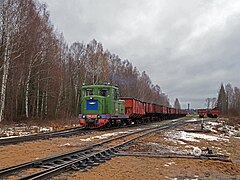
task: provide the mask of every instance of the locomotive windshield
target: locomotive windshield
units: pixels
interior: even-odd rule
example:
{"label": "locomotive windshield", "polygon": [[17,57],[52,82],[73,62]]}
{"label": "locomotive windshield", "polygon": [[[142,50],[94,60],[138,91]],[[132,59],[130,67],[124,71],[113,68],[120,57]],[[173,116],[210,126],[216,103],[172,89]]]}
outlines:
{"label": "locomotive windshield", "polygon": [[109,94],[109,90],[107,89],[99,89],[99,95],[102,96],[107,97]]}
{"label": "locomotive windshield", "polygon": [[93,89],[86,89],[86,96],[89,96],[93,95]]}

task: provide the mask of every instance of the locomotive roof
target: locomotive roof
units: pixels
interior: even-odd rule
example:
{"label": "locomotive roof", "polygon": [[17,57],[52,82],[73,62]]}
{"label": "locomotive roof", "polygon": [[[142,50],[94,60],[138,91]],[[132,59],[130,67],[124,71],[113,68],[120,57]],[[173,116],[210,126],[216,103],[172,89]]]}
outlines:
{"label": "locomotive roof", "polygon": [[113,85],[83,85],[82,88],[96,88],[94,87],[101,88],[105,88],[103,87],[108,88],[113,88],[117,89],[119,88]]}

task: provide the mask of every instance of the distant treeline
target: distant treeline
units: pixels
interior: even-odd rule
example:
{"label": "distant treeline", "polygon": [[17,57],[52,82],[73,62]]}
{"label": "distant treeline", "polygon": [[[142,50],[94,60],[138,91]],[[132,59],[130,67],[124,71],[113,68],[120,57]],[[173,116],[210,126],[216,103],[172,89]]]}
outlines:
{"label": "distant treeline", "polygon": [[122,60],[116,55],[103,48],[102,44],[94,40],[87,44],[80,42],[75,42],[69,47],[65,41],[63,35],[56,32],[53,25],[49,22],[49,13],[46,9],[46,5],[42,4],[35,0],[0,0],[0,91],[1,95],[0,100],[0,120],[11,121],[20,118],[36,118],[40,119],[49,118],[61,118],[76,117],[79,112],[80,98],[80,88],[82,83],[91,84],[100,84],[104,82],[108,82],[119,85],[121,96],[129,96],[146,101],[165,105],[169,105],[168,97],[163,93],[158,85],[153,85],[148,75],[144,72],[140,73],[128,60]]}
{"label": "distant treeline", "polygon": [[221,112],[221,114],[226,115],[240,116],[240,88],[238,87],[232,87],[232,85],[228,83],[224,88],[224,86],[222,83],[218,93],[217,107]]}

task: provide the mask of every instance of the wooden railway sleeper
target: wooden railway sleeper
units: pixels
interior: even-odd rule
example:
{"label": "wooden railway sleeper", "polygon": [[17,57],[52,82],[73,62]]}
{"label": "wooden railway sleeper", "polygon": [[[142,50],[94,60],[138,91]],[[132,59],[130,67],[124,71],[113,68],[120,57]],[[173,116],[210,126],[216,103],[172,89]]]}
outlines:
{"label": "wooden railway sleeper", "polygon": [[96,155],[94,156],[93,157],[94,162],[98,163],[102,163],[106,161],[104,160],[102,160]]}

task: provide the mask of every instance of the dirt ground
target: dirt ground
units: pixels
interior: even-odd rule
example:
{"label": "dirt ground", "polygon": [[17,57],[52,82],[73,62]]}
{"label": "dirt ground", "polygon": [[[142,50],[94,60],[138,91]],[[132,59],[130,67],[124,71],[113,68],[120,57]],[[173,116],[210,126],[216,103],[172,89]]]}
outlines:
{"label": "dirt ground", "polygon": [[[64,173],[52,179],[67,179],[71,180],[80,179],[92,180],[105,179],[169,179],[177,180],[186,179],[240,179],[240,139],[230,135],[233,132],[227,129],[233,129],[232,127],[222,128],[222,124],[218,121],[214,126],[210,126],[211,131],[191,133],[185,133],[184,130],[188,129],[198,130],[202,127],[199,125],[190,125],[179,127],[164,131],[160,131],[137,140],[132,144],[122,150],[122,152],[128,152],[130,153],[137,152],[149,154],[165,154],[170,153],[187,154],[192,153],[193,148],[197,147],[201,149],[208,147],[212,149],[214,153],[228,155],[233,162],[228,162],[209,160],[174,158],[157,158],[126,156],[118,156],[111,159],[111,160],[90,169],[86,172],[76,172],[76,171]],[[16,145],[12,145],[0,147],[0,168],[6,167],[55,154],[77,149],[81,147],[102,140],[98,137],[106,136],[108,139],[112,137],[111,132],[94,132],[96,133],[68,138],[57,138],[50,140],[41,140],[33,142],[28,142]],[[127,129],[120,129],[117,132],[127,131]]]}
{"label": "dirt ground", "polygon": [[[39,159],[40,158],[47,157],[52,155],[70,151],[75,150],[80,148],[103,140],[108,138],[115,137],[119,135],[122,135],[122,132],[126,132],[130,129],[124,128],[112,131],[98,131],[82,136],[75,136],[67,138],[55,138],[47,140],[40,140],[28,142],[24,142],[20,144],[3,146],[0,146],[0,168],[3,168],[30,161]],[[137,130],[139,128],[133,128]]]}
{"label": "dirt ground", "polygon": [[160,179],[158,180],[167,179],[224,179],[236,179],[236,180],[240,178],[240,171],[238,165],[233,163],[225,163],[218,161],[193,160],[189,159],[169,159],[165,158],[159,159],[154,158],[134,157],[116,157],[111,159],[112,160],[93,168],[88,172],[69,174],[67,179],[99,180],[114,179],[137,179],[141,180],[152,179]]}
{"label": "dirt ground", "polygon": [[[102,179],[157,179],[171,179],[175,180],[192,179],[221,179],[219,180],[231,179],[235,180],[240,179],[240,138],[231,137],[224,135],[220,132],[216,131],[220,126],[213,127],[213,131],[200,133],[196,133],[204,138],[196,138],[191,141],[186,138],[178,139],[180,136],[175,138],[171,135],[179,131],[187,129],[200,129],[200,125],[189,125],[176,128],[166,131],[159,132],[149,135],[138,140],[129,146],[123,149],[123,152],[138,152],[155,155],[160,154],[174,153],[187,154],[192,153],[193,148],[197,147],[201,149],[206,149],[207,146],[212,149],[214,154],[220,154],[229,155],[231,162],[226,162],[213,160],[209,160],[174,158],[152,158],[146,157],[124,156],[118,156],[111,159],[111,160],[96,167],[91,168],[88,172],[78,173],[70,173],[60,176],[64,179],[76,180],[77,179],[95,180]],[[211,140],[215,137],[219,138],[216,140]]]}

